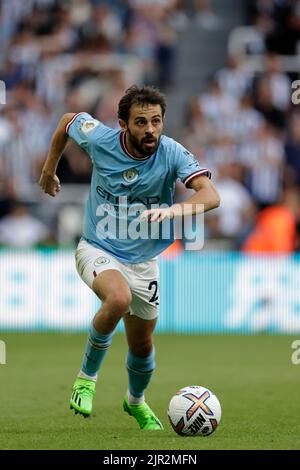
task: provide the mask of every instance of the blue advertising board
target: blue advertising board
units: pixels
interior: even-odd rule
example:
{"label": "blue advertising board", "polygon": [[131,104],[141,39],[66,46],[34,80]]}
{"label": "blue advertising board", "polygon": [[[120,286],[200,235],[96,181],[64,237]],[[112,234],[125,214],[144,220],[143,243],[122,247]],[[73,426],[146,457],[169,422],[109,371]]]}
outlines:
{"label": "blue advertising board", "polygon": [[[160,259],[160,316],[156,331],[175,333],[249,334],[262,333],[295,334],[300,332],[300,258],[296,256],[289,257],[245,256],[235,253],[194,252],[186,252],[174,259]],[[75,269],[74,254],[67,250],[33,251],[0,250],[0,330],[31,331],[57,330],[62,331],[86,331],[100,304],[93,292],[81,281]],[[118,328],[122,330],[121,323]]]}

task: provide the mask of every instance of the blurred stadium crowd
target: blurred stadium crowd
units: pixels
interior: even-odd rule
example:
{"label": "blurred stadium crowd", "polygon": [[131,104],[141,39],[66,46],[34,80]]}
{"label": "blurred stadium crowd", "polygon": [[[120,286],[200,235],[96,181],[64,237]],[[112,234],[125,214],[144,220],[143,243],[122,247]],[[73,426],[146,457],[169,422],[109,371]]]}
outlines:
{"label": "blurred stadium crowd", "polygon": [[[75,243],[81,232],[82,203],[91,174],[91,162],[75,144],[69,144],[60,163],[58,174],[64,189],[60,202],[50,201],[41,195],[36,185],[48,148],[51,136],[61,115],[65,112],[86,111],[112,127],[118,126],[116,115],[117,104],[125,89],[133,83],[155,84],[167,93],[173,86],[172,78],[175,71],[178,37],[196,15],[199,27],[211,29],[217,34],[222,21],[214,12],[213,3],[208,0],[190,1],[188,11],[184,1],[170,0],[26,0],[0,0],[0,78],[6,85],[6,104],[0,104],[0,245],[21,247]],[[206,249],[234,249],[251,252],[293,252],[298,250],[298,229],[300,225],[300,111],[292,102],[292,82],[300,77],[297,70],[285,70],[283,56],[296,56],[300,51],[300,0],[254,0],[248,2],[248,23],[239,42],[244,47],[229,54],[226,66],[217,71],[204,92],[191,97],[180,134],[171,136],[182,142],[212,173],[222,201],[220,208],[206,216]],[[263,67],[257,71],[247,67],[247,59],[254,57],[263,57]],[[176,197],[179,202],[189,196],[189,191],[179,184]]]}

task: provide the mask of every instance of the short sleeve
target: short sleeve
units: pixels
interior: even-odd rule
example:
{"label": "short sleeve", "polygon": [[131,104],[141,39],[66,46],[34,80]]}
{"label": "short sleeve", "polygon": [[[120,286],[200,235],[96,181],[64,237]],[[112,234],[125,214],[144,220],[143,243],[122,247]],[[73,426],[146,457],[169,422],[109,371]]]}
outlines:
{"label": "short sleeve", "polygon": [[81,147],[87,151],[97,128],[98,132],[101,127],[105,127],[101,122],[93,118],[92,116],[85,112],[81,112],[74,115],[73,117],[66,126],[66,133]]}
{"label": "short sleeve", "polygon": [[176,157],[176,173],[177,177],[184,183],[186,187],[190,187],[190,184],[193,179],[198,176],[206,176],[211,179],[211,172],[205,168],[202,168],[198,160],[186,149],[182,145],[178,144],[177,148]]}

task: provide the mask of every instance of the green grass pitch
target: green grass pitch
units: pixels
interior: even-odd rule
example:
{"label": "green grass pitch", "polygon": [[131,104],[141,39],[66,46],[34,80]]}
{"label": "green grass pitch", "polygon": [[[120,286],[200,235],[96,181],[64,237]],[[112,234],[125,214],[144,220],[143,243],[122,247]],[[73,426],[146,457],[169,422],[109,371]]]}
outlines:
{"label": "green grass pitch", "polygon": [[[300,366],[291,364],[291,344],[295,337],[281,336],[246,336],[156,335],[156,371],[147,393],[147,401],[165,425],[164,432],[145,432],[139,430],[135,421],[122,411],[122,400],[127,387],[127,376],[125,367],[126,345],[124,335],[117,334],[106,358],[98,383],[93,415],[87,419],[74,415],[69,409],[69,399],[72,383],[80,366],[87,335],[77,334],[25,334],[2,333],[0,339],[6,342],[7,365],[0,365],[0,449],[56,449],[137,450],[266,449],[300,449],[300,411],[299,388]],[[181,437],[176,435],[170,426],[166,414],[169,400],[178,389],[187,385],[203,385],[215,392],[221,402],[223,416],[219,427],[214,434],[208,437]]]}

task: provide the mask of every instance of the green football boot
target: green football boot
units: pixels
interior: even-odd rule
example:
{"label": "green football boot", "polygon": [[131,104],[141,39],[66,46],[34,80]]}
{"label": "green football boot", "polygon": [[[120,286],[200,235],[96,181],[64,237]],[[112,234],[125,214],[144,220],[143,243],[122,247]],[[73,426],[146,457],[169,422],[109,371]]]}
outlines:
{"label": "green football boot", "polygon": [[164,429],[162,424],[151,409],[145,402],[141,404],[137,405],[130,405],[128,402],[128,398],[129,397],[125,396],[123,404],[123,410],[135,418],[139,425],[142,430],[162,430]]}
{"label": "green football boot", "polygon": [[92,409],[92,403],[95,392],[96,382],[91,380],[87,380],[82,378],[77,378],[74,383],[71,396],[70,403],[70,410],[74,409],[76,414],[78,413],[86,417],[90,416]]}

